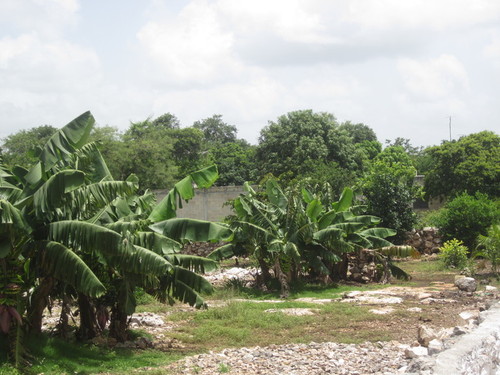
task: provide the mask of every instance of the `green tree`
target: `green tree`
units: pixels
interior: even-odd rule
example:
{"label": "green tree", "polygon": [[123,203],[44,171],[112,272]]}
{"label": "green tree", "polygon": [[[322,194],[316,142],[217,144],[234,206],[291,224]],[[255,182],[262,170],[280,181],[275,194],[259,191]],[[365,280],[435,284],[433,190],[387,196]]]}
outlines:
{"label": "green tree", "polygon": [[374,141],[378,141],[375,132],[368,126],[362,123],[354,124],[349,121],[346,121],[339,126],[340,130],[345,130],[352,139],[355,144],[360,143],[367,141],[371,142]]}
{"label": "green tree", "polygon": [[500,197],[500,136],[490,131],[484,131],[462,137],[458,141],[445,142],[441,145],[430,148],[426,150],[432,161],[432,166],[426,175],[425,182],[425,191],[428,197],[444,197],[448,198],[460,193],[465,192],[472,194],[480,192],[496,197]]}
{"label": "green tree", "polygon": [[269,172],[276,176],[287,174],[289,180],[307,171],[306,162],[321,162],[325,163],[336,162],[340,168],[355,170],[360,170],[362,162],[359,158],[351,138],[346,130],[339,129],[338,123],[333,115],[328,113],[315,113],[310,110],[302,110],[289,113],[278,118],[277,122],[271,122],[261,132],[256,153],[256,160],[262,176]]}
{"label": "green tree", "polygon": [[218,147],[214,147],[210,149],[210,152],[212,160],[218,167],[220,176],[216,183],[218,186],[241,185],[246,181],[251,181],[255,180],[255,165],[254,160],[255,152],[255,148],[242,139],[222,144]]}
{"label": "green tree", "polygon": [[398,232],[397,241],[402,241],[404,237],[405,232],[411,230],[416,221],[416,216],[413,210],[413,202],[415,201],[417,190],[413,185],[416,172],[409,157],[402,146],[389,146],[374,159],[368,174],[363,179],[361,183],[362,189],[368,204],[368,212],[381,218],[383,225],[394,229]]}
{"label": "green tree", "polygon": [[43,125],[27,130],[22,130],[16,133],[10,135],[5,138],[1,147],[1,152],[5,164],[13,166],[18,165],[28,167],[36,163],[37,159],[37,149],[44,145],[47,140],[58,130],[50,125]]}
{"label": "green tree", "polygon": [[226,143],[235,142],[237,139],[237,130],[236,126],[225,123],[222,119],[221,115],[216,114],[209,118],[197,121],[193,124],[193,127],[202,131],[204,135],[205,142],[210,145],[222,144]]}
{"label": "green tree", "polygon": [[479,235],[486,236],[488,228],[492,225],[500,223],[500,202],[491,200],[484,194],[478,192],[472,196],[464,192],[445,204],[435,220],[440,232],[445,240],[457,239],[462,241],[469,249],[473,249],[476,245],[476,241]]}

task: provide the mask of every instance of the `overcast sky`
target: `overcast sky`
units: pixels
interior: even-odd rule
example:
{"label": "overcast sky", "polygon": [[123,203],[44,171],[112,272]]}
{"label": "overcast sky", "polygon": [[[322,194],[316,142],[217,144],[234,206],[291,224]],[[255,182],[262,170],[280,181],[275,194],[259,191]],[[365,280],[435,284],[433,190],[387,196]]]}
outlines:
{"label": "overcast sky", "polygon": [[256,144],[261,129],[270,121],[290,111],[304,109],[334,113],[339,121],[363,122],[374,129],[380,141],[399,137],[410,138],[414,145],[433,145],[449,138],[448,116],[452,116],[452,138],[487,129],[500,132],[500,0],[144,0],[0,0],[0,138],[19,130],[47,124],[59,127],[87,110],[91,110],[99,125],[112,125],[124,131],[131,122],[169,112],[177,116],[184,127],[196,121],[220,113],[224,121],[238,126],[238,136]]}

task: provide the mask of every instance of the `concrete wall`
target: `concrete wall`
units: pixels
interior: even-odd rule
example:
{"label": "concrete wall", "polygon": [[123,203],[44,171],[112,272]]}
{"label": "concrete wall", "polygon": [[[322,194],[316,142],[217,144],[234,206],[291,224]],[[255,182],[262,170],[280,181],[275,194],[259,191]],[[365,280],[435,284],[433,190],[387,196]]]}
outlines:
{"label": "concrete wall", "polygon": [[[220,221],[232,213],[231,208],[224,204],[229,200],[237,198],[241,194],[245,192],[242,186],[227,186],[223,187],[213,187],[209,189],[195,189],[195,197],[186,204],[184,204],[182,209],[177,210],[177,216],[183,218],[189,218],[213,221]],[[154,192],[157,197],[157,201],[159,201],[165,197],[169,190],[155,190]]]}

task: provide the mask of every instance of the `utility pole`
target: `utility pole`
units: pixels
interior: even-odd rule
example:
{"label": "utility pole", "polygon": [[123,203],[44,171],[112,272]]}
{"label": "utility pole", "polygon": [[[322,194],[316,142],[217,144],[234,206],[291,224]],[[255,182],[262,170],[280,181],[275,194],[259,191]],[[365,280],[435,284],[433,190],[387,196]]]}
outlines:
{"label": "utility pole", "polygon": [[452,141],[452,137],[451,126],[452,117],[450,115],[449,117],[449,134],[450,142]]}

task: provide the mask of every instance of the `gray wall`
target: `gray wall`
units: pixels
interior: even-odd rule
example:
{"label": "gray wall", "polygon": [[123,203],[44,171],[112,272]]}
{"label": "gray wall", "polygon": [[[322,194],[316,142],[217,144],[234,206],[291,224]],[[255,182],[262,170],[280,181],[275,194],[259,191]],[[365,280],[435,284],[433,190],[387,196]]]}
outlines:
{"label": "gray wall", "polygon": [[[177,216],[183,218],[189,218],[213,221],[220,221],[232,213],[230,206],[224,205],[228,200],[237,198],[240,194],[245,193],[243,186],[226,186],[222,187],[213,187],[209,189],[195,189],[195,197],[186,204],[184,202],[182,209],[177,210]],[[158,202],[165,197],[169,190],[155,190],[154,193],[156,194]]]}

